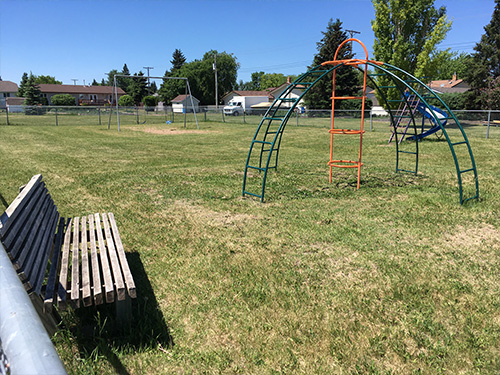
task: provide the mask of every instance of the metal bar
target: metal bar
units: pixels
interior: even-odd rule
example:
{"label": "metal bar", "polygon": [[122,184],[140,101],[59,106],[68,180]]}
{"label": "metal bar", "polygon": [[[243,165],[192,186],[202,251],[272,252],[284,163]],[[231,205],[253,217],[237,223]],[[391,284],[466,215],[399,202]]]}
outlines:
{"label": "metal bar", "polygon": [[489,137],[490,124],[491,116],[491,111],[492,110],[488,111],[488,122],[487,126],[486,139],[490,138]]}
{"label": "metal bar", "polygon": [[13,267],[11,262],[2,244],[0,242],[0,335],[4,352],[10,364],[11,374],[67,374],[65,369],[31,301]]}

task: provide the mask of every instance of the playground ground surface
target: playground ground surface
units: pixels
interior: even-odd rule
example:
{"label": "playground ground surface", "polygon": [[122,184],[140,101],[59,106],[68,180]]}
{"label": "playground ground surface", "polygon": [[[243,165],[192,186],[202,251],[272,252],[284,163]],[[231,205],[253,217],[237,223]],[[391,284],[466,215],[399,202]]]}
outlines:
{"label": "playground ground surface", "polygon": [[[6,207],[31,176],[41,172],[63,216],[78,216],[99,211],[114,211],[138,289],[138,298],[134,303],[134,325],[119,330],[114,325],[111,307],[63,313],[63,324],[53,341],[70,374],[407,374],[497,374],[500,369],[500,193],[500,137],[484,138],[484,126],[466,126],[479,174],[480,201],[459,206],[456,174],[447,143],[432,136],[422,142],[419,175],[395,174],[395,149],[388,145],[389,124],[381,122],[365,134],[360,191],[353,170],[334,170],[333,184],[328,184],[329,135],[326,126],[288,126],[283,139],[278,172],[269,172],[265,203],[241,196],[243,169],[256,124],[205,123],[199,129],[190,121],[185,128],[181,122],[137,125],[124,124],[119,133],[115,125],[80,125],[76,122],[71,126],[0,126],[1,204]],[[338,152],[357,151],[357,138],[343,137],[338,143]],[[345,120],[344,127],[352,127],[358,120]]]}

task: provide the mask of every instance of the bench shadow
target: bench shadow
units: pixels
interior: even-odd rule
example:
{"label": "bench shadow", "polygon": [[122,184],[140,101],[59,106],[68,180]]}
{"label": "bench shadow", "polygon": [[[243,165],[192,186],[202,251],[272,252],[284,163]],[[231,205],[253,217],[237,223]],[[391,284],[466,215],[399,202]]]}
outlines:
{"label": "bench shadow", "polygon": [[81,308],[74,311],[75,322],[71,324],[69,328],[78,346],[81,358],[90,361],[95,357],[96,350],[100,355],[104,356],[117,374],[130,374],[115,353],[121,350],[135,350],[140,351],[153,348],[160,350],[172,348],[174,344],[169,328],[166,323],[142,263],[139,253],[126,253],[129,266],[136,285],[137,298],[132,299],[132,318],[130,324],[122,324],[116,320],[115,304],[107,304],[96,307]]}
{"label": "bench shadow", "polygon": [[0,201],[6,210],[7,207],[8,208],[9,205],[1,193],[0,194]]}

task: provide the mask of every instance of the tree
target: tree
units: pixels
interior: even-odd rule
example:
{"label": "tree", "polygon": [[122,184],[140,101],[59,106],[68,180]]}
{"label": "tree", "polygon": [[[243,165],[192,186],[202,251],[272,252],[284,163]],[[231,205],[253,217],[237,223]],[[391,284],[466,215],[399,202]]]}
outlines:
{"label": "tree", "polygon": [[143,99],[144,106],[146,107],[146,111],[154,111],[154,108],[157,106],[158,102],[158,97],[156,96],[148,95],[150,96],[145,96]]}
{"label": "tree", "polygon": [[76,100],[72,95],[68,94],[57,94],[52,96],[51,101],[52,105],[59,106],[75,106],[76,104]]}
{"label": "tree", "polygon": [[[122,77],[118,76],[120,77],[116,77],[117,85],[119,87],[124,91],[129,94],[133,80],[132,78],[128,77]],[[126,76],[131,75],[126,63],[125,63],[123,67],[121,72],[117,73],[117,74],[126,75]]]}
{"label": "tree", "polygon": [[31,72],[27,81],[25,90],[24,91],[24,95],[25,99],[24,104],[28,106],[38,106],[34,108],[27,108],[24,112],[28,115],[39,115],[44,113],[43,109],[37,107],[42,105],[42,98],[40,89],[36,81],[36,77]]}
{"label": "tree", "polygon": [[165,72],[165,78],[159,90],[159,94],[162,101],[168,104],[178,95],[185,93],[186,83],[184,80],[177,80],[167,79],[167,77],[183,77],[188,78],[192,95],[198,99],[202,105],[213,104],[215,92],[215,77],[213,69],[214,55],[217,54],[218,92],[219,96],[218,101],[219,102],[224,93],[231,91],[236,85],[237,69],[240,67],[233,55],[225,52],[210,51],[204,54],[203,59],[186,63],[179,69]]}
{"label": "tree", "polygon": [[437,71],[435,79],[440,80],[451,79],[455,75],[459,78],[464,79],[467,75],[470,64],[471,64],[472,56],[467,53],[463,52],[459,54],[452,53],[450,57],[437,66]]}
{"label": "tree", "polygon": [[495,0],[496,5],[490,23],[484,28],[485,32],[474,48],[475,52],[473,53],[472,60],[466,75],[466,80],[471,86],[471,94],[468,103],[468,108],[496,109],[500,107],[500,102],[495,99],[500,96],[497,92],[500,88],[499,86],[500,68],[500,0]]}
{"label": "tree", "polygon": [[131,83],[128,88],[128,93],[133,99],[135,104],[138,105],[147,94],[147,79],[142,71],[138,71],[140,72],[134,74],[134,78],[129,78],[131,79]]}
{"label": "tree", "polygon": [[17,96],[20,97],[25,97],[25,94],[28,83],[28,74],[25,72],[22,77],[19,88],[18,89]]}
{"label": "tree", "polygon": [[172,72],[179,69],[185,64],[186,60],[185,56],[183,54],[180,49],[175,49],[175,50],[172,55],[172,60],[170,61],[172,65]]}
{"label": "tree", "polygon": [[[309,69],[326,61],[330,61],[334,59],[335,53],[340,44],[348,38],[347,34],[342,27],[342,23],[338,18],[335,22],[331,18],[324,33],[322,31],[323,37],[317,44],[318,53],[314,56],[313,65]],[[322,109],[331,108],[332,82],[333,73],[331,73],[318,82],[306,95],[304,101],[309,108],[315,108]],[[353,96],[359,89],[359,81],[357,72],[352,67],[341,67],[336,69],[336,93],[340,96]],[[349,46],[346,44],[339,52],[337,59],[349,59],[353,56]],[[339,108],[346,106],[346,101],[341,101]]]}
{"label": "tree", "polygon": [[[435,0],[416,0],[412,1],[388,0],[372,0],[375,10],[375,18],[372,22],[372,28],[375,34],[374,49],[374,59],[393,65],[414,75],[419,78],[436,76],[437,68],[443,61],[450,57],[449,51],[438,51],[437,46],[446,36],[451,27],[451,22],[447,19],[445,7],[435,8],[434,4]],[[402,94],[394,89],[390,89],[386,94],[389,99],[397,99]],[[380,86],[387,86],[391,84],[388,78],[381,77],[377,80]]]}
{"label": "tree", "polygon": [[41,76],[36,76],[36,78],[35,80],[37,84],[56,84],[61,85],[63,81],[59,81],[55,79],[55,77],[47,75],[39,75]]}
{"label": "tree", "polygon": [[94,78],[91,85],[94,86],[99,86],[99,84]]}

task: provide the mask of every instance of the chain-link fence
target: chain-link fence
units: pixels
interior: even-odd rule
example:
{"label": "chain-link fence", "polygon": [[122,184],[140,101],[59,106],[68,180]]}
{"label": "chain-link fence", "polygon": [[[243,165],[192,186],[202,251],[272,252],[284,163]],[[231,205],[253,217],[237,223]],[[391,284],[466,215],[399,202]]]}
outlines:
{"label": "chain-link fence", "polygon": [[[80,125],[113,126],[118,123],[116,107],[92,107],[88,106],[68,107],[44,106],[12,106],[8,108],[0,108],[0,125],[50,125],[61,126]],[[195,116],[193,112],[174,111],[171,107],[157,107],[153,108],[137,107],[119,107],[120,125],[168,124],[177,123],[214,122],[221,123],[258,125],[265,114],[265,110],[252,110],[251,112],[228,116],[224,114],[222,106],[205,106],[199,108]],[[496,138],[500,139],[500,110],[453,110],[456,116],[469,137]],[[331,110],[304,109],[306,110],[295,110],[288,120],[288,126],[330,127]],[[369,110],[365,112],[365,131],[390,130],[390,119],[388,115],[381,115],[377,112]],[[360,111],[355,110],[335,110],[335,119],[360,119]],[[278,117],[285,115],[286,111],[274,115]]]}

